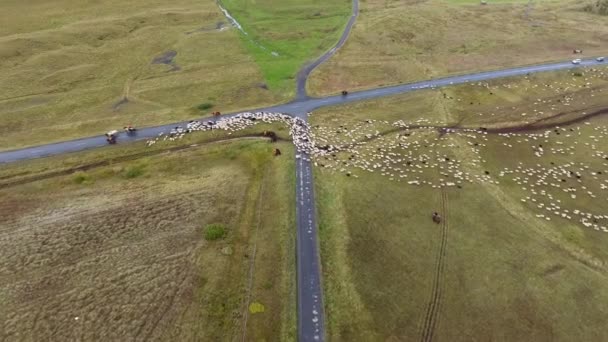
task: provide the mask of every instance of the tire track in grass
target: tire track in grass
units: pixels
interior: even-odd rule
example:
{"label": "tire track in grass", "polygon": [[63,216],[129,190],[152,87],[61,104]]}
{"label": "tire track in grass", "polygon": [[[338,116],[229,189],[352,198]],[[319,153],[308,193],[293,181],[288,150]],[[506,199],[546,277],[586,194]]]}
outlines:
{"label": "tire track in grass", "polygon": [[445,269],[447,242],[448,244],[448,233],[449,229],[448,218],[448,200],[445,188],[441,188],[441,208],[442,212],[441,231],[441,239],[437,254],[437,260],[435,264],[435,274],[430,299],[428,303],[420,337],[420,341],[427,342],[432,341],[436,327],[438,323],[442,297],[443,293],[443,274]]}
{"label": "tire track in grass", "polygon": [[[271,140],[258,133],[253,133],[237,137],[213,139],[202,142],[196,142],[155,150],[140,152],[119,156],[111,157],[98,161],[49,172],[37,173],[30,176],[20,177],[18,176],[28,175],[30,172],[22,172],[10,175],[0,177],[0,180],[8,180],[5,182],[0,182],[0,189],[3,189],[15,186],[56,177],[69,175],[79,171],[86,171],[105,166],[136,160],[141,158],[174,152],[178,152],[184,150],[219,143],[244,140]],[[283,138],[277,137],[277,141],[285,141]]]}
{"label": "tire track in grass", "polygon": [[257,247],[257,238],[262,219],[261,217],[262,203],[265,192],[266,173],[267,173],[268,167],[267,165],[261,173],[261,183],[259,193],[257,198],[256,219],[256,224],[252,238],[253,244],[253,250],[249,268],[249,272],[246,293],[246,298],[244,302],[242,329],[242,340],[243,342],[247,341],[247,326],[249,315],[249,306],[251,302],[251,294],[253,290],[253,286],[255,273],[255,267]]}

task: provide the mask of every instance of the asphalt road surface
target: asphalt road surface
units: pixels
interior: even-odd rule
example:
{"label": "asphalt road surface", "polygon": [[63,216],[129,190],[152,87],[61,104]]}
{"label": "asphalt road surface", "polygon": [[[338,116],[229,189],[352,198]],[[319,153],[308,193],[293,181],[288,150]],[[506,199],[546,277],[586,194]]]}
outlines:
{"label": "asphalt road surface", "polygon": [[298,341],[324,341],[324,317],[320,265],[320,257],[318,251],[317,231],[312,166],[308,155],[304,154],[296,162],[296,184],[297,254],[297,272],[298,284],[297,288],[298,306]]}
{"label": "asphalt road surface", "polygon": [[[297,281],[298,341],[304,342],[311,341],[325,341],[325,326],[319,246],[317,238],[316,209],[315,203],[312,164],[310,156],[303,154],[296,162],[296,202],[297,236],[296,247]],[[310,99],[306,91],[306,84],[310,74],[314,69],[334,55],[337,50],[344,45],[353,27],[359,12],[359,0],[352,0],[352,14],[339,40],[336,45],[316,60],[306,65],[301,69],[296,78],[296,99],[287,113],[298,116],[307,121],[307,113],[311,110],[305,105],[300,108],[300,105]]]}
{"label": "asphalt road surface", "polygon": [[334,55],[336,51],[344,45],[354,25],[359,13],[359,4],[358,0],[352,0],[352,13],[345,29],[337,44],[316,60],[304,66],[297,75],[296,82],[296,99],[299,100],[307,99],[308,97],[306,90],[306,84],[309,76],[312,71],[321,64],[328,60],[332,56]]}
{"label": "asphalt road surface", "polygon": [[[512,68],[500,70],[453,76],[392,86],[360,91],[350,93],[346,96],[339,95],[320,98],[308,98],[294,101],[281,105],[250,110],[250,112],[261,111],[286,113],[306,119],[306,113],[322,107],[337,105],[387,96],[406,93],[421,89],[441,87],[472,82],[482,81],[531,73],[569,69],[579,67],[588,67],[608,65],[608,62],[598,62],[593,59],[585,59],[578,65],[573,65],[570,61]],[[0,164],[79,151],[107,145],[104,135],[56,143],[25,148],[10,151],[0,152]],[[133,137],[120,133],[118,137],[118,145],[125,142],[143,140],[156,137],[161,132],[167,133],[170,129],[178,125],[185,126],[187,121],[164,125],[139,129]],[[205,118],[200,121],[212,121],[217,119],[211,118]],[[222,116],[229,117],[239,113]]]}

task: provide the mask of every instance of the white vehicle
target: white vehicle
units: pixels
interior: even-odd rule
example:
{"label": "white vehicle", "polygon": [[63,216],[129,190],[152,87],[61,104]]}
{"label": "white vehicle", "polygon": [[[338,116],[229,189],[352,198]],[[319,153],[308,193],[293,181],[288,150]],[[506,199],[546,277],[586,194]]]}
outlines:
{"label": "white vehicle", "polygon": [[596,60],[598,62],[604,62],[605,58],[606,57],[597,57]]}
{"label": "white vehicle", "polygon": [[577,64],[577,65],[581,63],[581,59],[574,59],[573,61],[572,59],[572,64]]}

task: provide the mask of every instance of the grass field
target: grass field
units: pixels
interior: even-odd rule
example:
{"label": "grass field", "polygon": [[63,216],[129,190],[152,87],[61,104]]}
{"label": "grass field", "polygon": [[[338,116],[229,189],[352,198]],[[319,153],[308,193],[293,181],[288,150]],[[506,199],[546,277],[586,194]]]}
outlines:
{"label": "grass field", "polygon": [[[2,2],[2,26],[0,30],[0,104],[0,150],[41,143],[102,133],[129,124],[140,126],[171,122],[182,119],[206,116],[212,111],[227,111],[252,108],[284,101],[286,97],[266,87],[263,73],[241,40],[238,31],[230,26],[214,1],[179,0],[168,3],[160,1],[132,1],[127,4],[119,1],[90,2],[86,3],[70,0],[11,2]],[[212,108],[200,110],[196,107],[204,103],[212,104]]]}
{"label": "grass field", "polygon": [[336,93],[344,89],[362,89],[430,78],[443,75],[501,68],[572,58],[572,49],[583,49],[583,57],[608,54],[607,43],[608,18],[584,10],[585,3],[567,0],[530,2],[519,2],[488,1],[488,5],[483,6],[477,1],[389,1],[369,0],[361,3],[361,12],[352,33],[344,47],[330,60],[315,70],[308,84],[310,92],[317,95]]}
{"label": "grass field", "polygon": [[[553,73],[424,91],[347,106],[324,109],[311,115],[317,137],[331,146],[351,146],[317,160],[315,170],[328,333],[331,340],[442,341],[540,341],[573,340],[602,341],[608,338],[603,327],[608,311],[602,304],[608,297],[608,255],[603,247],[608,239],[607,192],[608,153],[603,143],[608,137],[608,118],[600,113],[606,110],[605,93],[608,89],[608,73],[604,70]],[[433,211],[442,215],[440,225],[431,220]]]}
{"label": "grass field", "polygon": [[351,2],[347,0],[328,0],[324,1],[312,0],[285,0],[281,1],[265,0],[223,0],[222,2],[249,35],[242,35],[243,40],[259,65],[270,88],[288,97],[293,97],[295,93],[295,76],[305,63],[314,59],[322,54],[337,42],[349,17]]}
{"label": "grass field", "polygon": [[[123,150],[105,149],[4,166],[0,170],[0,228],[1,259],[0,266],[0,329],[2,340],[122,340],[126,339],[159,340],[250,340],[295,340],[294,207],[292,146],[284,141],[272,145],[266,141],[236,140],[189,147],[183,150],[159,154],[139,155],[162,147],[144,148],[142,144],[135,144]],[[77,166],[101,158],[111,158],[111,163],[82,171],[9,186],[10,180]],[[225,226],[226,236],[216,241],[205,241],[205,229],[211,223]],[[272,157],[273,147],[281,147],[285,157]]]}

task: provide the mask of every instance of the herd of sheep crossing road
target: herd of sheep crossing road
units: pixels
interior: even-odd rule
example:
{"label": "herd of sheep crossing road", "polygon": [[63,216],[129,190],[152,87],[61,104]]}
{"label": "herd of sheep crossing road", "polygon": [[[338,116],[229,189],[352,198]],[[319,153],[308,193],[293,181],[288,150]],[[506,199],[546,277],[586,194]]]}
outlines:
{"label": "herd of sheep crossing road", "polygon": [[[320,98],[311,98],[306,93],[306,81],[311,71],[332,56],[346,40],[358,15],[358,0],[353,0],[353,11],[346,28],[337,44],[325,54],[303,68],[297,78],[297,99],[285,104],[217,117],[122,132],[114,131],[104,137],[92,137],[8,151],[0,152],[0,164],[96,148],[111,143],[147,140],[148,145],[181,139],[184,135],[195,131],[224,130],[230,134],[258,123],[282,123],[288,126],[296,151],[296,182],[298,337],[299,341],[322,341],[325,336],[324,314],[316,224],[312,171],[313,165],[345,174],[357,178],[357,172],[378,172],[396,182],[402,181],[413,186],[443,187],[460,186],[472,181],[497,182],[486,174],[471,174],[462,169],[458,160],[447,158],[440,150],[450,145],[446,134],[426,143],[438,147],[437,152],[417,155],[416,166],[402,162],[401,153],[408,149],[411,153],[421,148],[416,143],[386,138],[376,133],[382,127],[391,126],[413,131],[436,130],[437,123],[427,122],[409,123],[368,121],[342,135],[327,135],[322,131],[314,131],[307,122],[307,114],[318,108],[406,93],[418,90],[542,72],[604,65],[604,57],[599,57],[469,74],[353,92]],[[586,227],[608,233],[608,216],[579,209],[569,209],[560,204],[555,193],[536,190],[528,185],[532,183],[537,186],[565,182],[572,185],[566,189],[570,196],[596,196],[592,193],[583,193],[585,188],[580,181],[581,174],[598,180],[599,174],[589,174],[588,166],[569,164],[542,169],[521,166],[505,168],[498,177],[508,177],[528,191],[530,195],[521,199],[523,203],[532,203],[542,211],[537,217],[548,220],[555,216],[575,220]],[[544,132],[537,135],[503,135],[506,145],[546,139],[551,132]],[[451,176],[449,181],[432,182],[424,177],[424,170],[432,166],[438,167],[446,174]],[[483,142],[487,133],[471,130],[456,130],[452,132],[472,142]],[[597,137],[608,137],[608,128],[597,128]],[[351,158],[345,161],[336,156],[342,152],[350,154]],[[534,152],[538,155],[547,152],[538,146]],[[473,153],[479,153],[479,145],[472,145]],[[563,134],[575,136],[578,132],[569,131]],[[597,158],[608,158],[597,151]],[[548,151],[552,153],[565,153],[570,151]]]}

